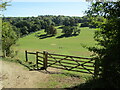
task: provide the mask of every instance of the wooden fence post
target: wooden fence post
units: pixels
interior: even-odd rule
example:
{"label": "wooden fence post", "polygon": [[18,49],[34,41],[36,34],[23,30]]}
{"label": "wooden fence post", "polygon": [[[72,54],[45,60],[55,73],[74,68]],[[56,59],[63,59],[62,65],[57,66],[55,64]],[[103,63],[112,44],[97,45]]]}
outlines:
{"label": "wooden fence post", "polygon": [[46,71],[47,68],[47,60],[48,52],[44,51],[43,50],[43,55],[44,59],[43,62],[43,66]]}
{"label": "wooden fence post", "polygon": [[37,71],[38,69],[38,52],[36,52],[36,61]]}
{"label": "wooden fence post", "polygon": [[95,60],[95,64],[94,71],[94,77],[97,78],[99,73],[99,61],[97,60]]}
{"label": "wooden fence post", "polygon": [[4,55],[2,56],[6,57],[7,55],[6,54],[6,50],[4,50]]}
{"label": "wooden fence post", "polygon": [[28,62],[27,50],[26,49],[25,54],[26,62]]}

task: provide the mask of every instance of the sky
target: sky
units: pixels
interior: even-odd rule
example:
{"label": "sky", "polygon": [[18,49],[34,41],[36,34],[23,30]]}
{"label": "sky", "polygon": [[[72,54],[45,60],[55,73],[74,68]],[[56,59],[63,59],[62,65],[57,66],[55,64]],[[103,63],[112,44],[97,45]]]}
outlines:
{"label": "sky", "polygon": [[84,1],[86,0],[10,0],[13,2],[79,2]]}
{"label": "sky", "polygon": [[83,0],[12,0],[10,4],[12,5],[10,6],[9,7],[8,5],[7,10],[6,9],[3,13],[5,17],[28,17],[35,16],[35,17],[39,15],[58,15],[73,16],[80,16],[80,17],[84,15],[84,11],[87,10],[88,6],[90,6],[90,3],[86,2]]}

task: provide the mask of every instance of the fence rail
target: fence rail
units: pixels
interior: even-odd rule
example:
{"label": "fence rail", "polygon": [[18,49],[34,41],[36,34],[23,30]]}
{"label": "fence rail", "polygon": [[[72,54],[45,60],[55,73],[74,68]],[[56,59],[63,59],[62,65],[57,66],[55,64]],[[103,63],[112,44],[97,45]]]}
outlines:
{"label": "fence rail", "polygon": [[[75,56],[65,55],[55,54],[49,53],[45,51],[41,52],[28,52],[26,49],[25,53],[26,61],[27,63],[29,59],[28,58],[28,54],[32,54],[36,56],[36,65],[37,69],[42,68],[46,70],[48,66],[49,67],[50,67],[62,69],[70,71],[73,71],[85,73],[92,74],[96,77],[99,75],[99,71],[98,60],[95,60],[92,58],[79,57]],[[41,67],[38,65],[42,65]]]}

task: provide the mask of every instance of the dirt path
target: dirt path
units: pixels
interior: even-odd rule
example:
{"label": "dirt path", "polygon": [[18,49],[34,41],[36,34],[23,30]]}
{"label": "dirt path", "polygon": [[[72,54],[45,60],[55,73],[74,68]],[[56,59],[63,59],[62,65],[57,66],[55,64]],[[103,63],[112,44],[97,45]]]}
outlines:
{"label": "dirt path", "polygon": [[[2,87],[7,88],[38,88],[37,85],[37,83],[41,83],[45,81],[46,81],[49,76],[49,74],[42,73],[37,71],[30,71],[24,67],[16,63],[14,63],[3,61],[0,60],[0,67],[1,67],[3,68],[0,68],[0,71],[3,71],[1,72],[0,73],[0,84],[2,83],[3,86]],[[0,87],[1,88],[1,85]]]}
{"label": "dirt path", "polygon": [[71,74],[65,75],[67,74],[60,74],[61,72],[61,70],[53,68],[48,68],[47,70],[51,73],[46,73],[44,70],[40,71],[30,71],[25,67],[17,63],[16,63],[5,61],[0,60],[0,90],[2,87],[7,88],[56,88],[69,87],[80,84],[80,83],[84,83],[85,82],[84,78],[80,77],[69,76]]}

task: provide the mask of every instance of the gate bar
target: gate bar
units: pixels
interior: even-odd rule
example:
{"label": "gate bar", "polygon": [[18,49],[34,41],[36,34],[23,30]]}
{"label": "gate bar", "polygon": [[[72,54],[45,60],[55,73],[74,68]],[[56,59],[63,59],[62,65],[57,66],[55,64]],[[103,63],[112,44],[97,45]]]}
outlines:
{"label": "gate bar", "polygon": [[47,68],[47,57],[48,59],[47,55],[48,57],[48,53],[49,52],[43,51],[43,58],[44,56],[43,60],[44,58],[43,62],[43,66],[46,71]]}

